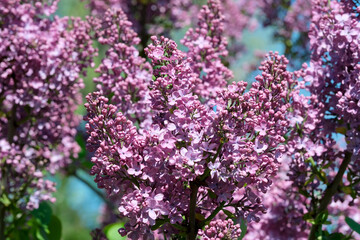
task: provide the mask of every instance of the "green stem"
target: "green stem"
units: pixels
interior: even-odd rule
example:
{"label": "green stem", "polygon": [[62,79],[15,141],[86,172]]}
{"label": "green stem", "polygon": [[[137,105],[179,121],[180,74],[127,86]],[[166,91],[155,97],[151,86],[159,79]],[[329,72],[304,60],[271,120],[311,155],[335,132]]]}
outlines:
{"label": "green stem", "polygon": [[[320,205],[316,212],[316,215],[314,216],[314,220],[320,214],[327,209],[327,207],[330,203],[334,194],[337,192],[338,187],[340,184],[342,180],[344,174],[351,160],[351,153],[347,152],[346,151],[345,156],[345,157],[343,161],[340,166],[339,170],[337,174],[333,180],[327,187],[324,193],[324,195],[320,203]],[[309,237],[309,240],[315,240],[316,238],[316,234],[321,228],[322,224],[317,223],[312,226]]]}
{"label": "green stem", "polygon": [[198,231],[196,224],[196,209],[197,195],[199,186],[196,183],[192,182],[190,183],[191,193],[190,198],[189,213],[188,238],[188,240],[195,240],[197,235],[197,229]]}

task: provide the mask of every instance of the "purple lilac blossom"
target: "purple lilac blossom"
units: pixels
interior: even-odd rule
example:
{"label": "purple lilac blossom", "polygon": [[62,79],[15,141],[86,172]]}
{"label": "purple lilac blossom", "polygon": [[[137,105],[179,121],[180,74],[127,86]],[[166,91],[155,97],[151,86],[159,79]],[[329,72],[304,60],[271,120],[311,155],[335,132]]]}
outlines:
{"label": "purple lilac blossom", "polygon": [[92,65],[92,58],[96,52],[88,35],[90,30],[86,23],[77,18],[60,18],[56,16],[51,20],[48,16],[55,12],[57,1],[35,1],[5,0],[0,3],[0,121],[1,160],[0,165],[1,172],[0,177],[5,194],[16,204],[21,208],[33,209],[38,207],[40,202],[44,200],[56,200],[50,195],[55,189],[54,183],[44,178],[48,171],[53,174],[70,163],[72,155],[76,157],[80,149],[74,139],[80,118],[73,113],[82,98],[78,91],[84,86],[80,76],[86,68]]}
{"label": "purple lilac blossom", "polygon": [[[273,219],[279,222],[289,222],[289,212],[294,216],[304,216],[306,213],[309,219],[319,206],[324,196],[325,188],[329,188],[329,184],[334,180],[343,162],[350,160],[340,184],[331,200],[327,209],[330,215],[329,219],[333,222],[336,229],[344,233],[349,232],[344,223],[344,216],[358,216],[358,211],[352,211],[359,195],[359,143],[360,129],[359,120],[360,100],[357,94],[360,85],[359,76],[359,22],[352,4],[335,1],[312,0],[312,17],[309,35],[311,51],[312,51],[310,65],[304,64],[302,72],[303,81],[299,81],[293,96],[292,111],[287,114],[293,128],[288,137],[285,159],[287,159],[289,169],[280,171],[288,177],[281,180],[285,182],[270,191],[278,192],[278,196],[284,196],[297,201],[286,201],[280,204],[269,205],[269,213],[274,214],[267,216],[271,221],[263,221],[250,227],[256,229],[267,229],[261,233],[266,235],[271,239],[278,239],[277,235],[279,231],[275,227]],[[293,217],[292,224],[283,226],[284,236],[291,236],[297,239],[303,237],[304,232],[309,232],[311,226],[303,220],[295,222]],[[339,133],[345,136],[347,143],[345,147],[339,147],[333,133]],[[307,97],[299,94],[299,89],[305,89],[312,94]],[[253,234],[257,236],[257,232],[253,230]],[[279,207],[284,210],[279,212]]]}
{"label": "purple lilac blossom", "polygon": [[93,80],[97,84],[97,89],[104,95],[111,96],[111,103],[120,107],[121,111],[126,117],[134,122],[145,124],[151,123],[150,104],[150,98],[148,86],[151,80],[151,67],[143,58],[139,56],[139,52],[135,47],[140,41],[136,33],[132,29],[132,23],[128,21],[126,15],[121,9],[113,10],[108,9],[101,18],[90,17],[88,20],[95,33],[93,38],[98,40],[100,44],[110,47],[105,53],[105,57],[99,66],[95,71],[101,74]]}
{"label": "purple lilac blossom", "polygon": [[192,59],[192,69],[202,81],[196,84],[195,93],[198,94],[201,99],[206,99],[208,100],[216,97],[218,92],[226,86],[228,81],[233,78],[232,72],[222,64],[222,57],[227,57],[228,53],[226,49],[227,45],[227,41],[223,35],[224,29],[224,19],[220,2],[212,2],[210,1],[208,5],[203,6],[199,13],[198,26],[195,30],[191,28],[189,29],[181,43],[188,48],[187,56]]}
{"label": "purple lilac blossom", "polygon": [[[109,99],[96,92],[88,96],[86,106],[88,113],[85,119],[89,122],[86,127],[89,133],[88,148],[96,153],[92,160],[94,166],[91,173],[97,176],[95,180],[100,188],[105,188],[109,194],[116,194],[120,191],[124,192],[119,208],[120,215],[130,219],[125,228],[120,230],[121,234],[133,239],[153,237],[152,227],[160,220],[165,221],[158,231],[170,235],[179,231],[174,224],[186,229],[189,223],[182,218],[188,215],[191,190],[190,185],[199,182],[198,198],[202,199],[198,204],[198,214],[208,218],[214,209],[229,203],[235,215],[251,220],[259,221],[258,214],[265,211],[260,196],[268,191],[271,184],[270,178],[276,174],[279,164],[275,156],[284,149],[281,144],[286,140],[282,137],[288,123],[285,118],[285,113],[290,106],[286,97],[288,88],[293,81],[293,75],[286,71],[287,59],[272,52],[262,64],[263,76],[259,76],[249,92],[245,93],[246,83],[242,82],[232,84],[228,89],[223,89],[217,104],[219,111],[215,112],[201,103],[194,93],[195,84],[199,80],[192,68],[191,59],[186,58],[186,54],[178,50],[174,41],[164,38],[151,37],[153,42],[145,51],[151,60],[154,78],[150,85],[151,108],[154,120],[148,129],[137,130],[133,123],[125,117],[118,107],[109,103]],[[253,127],[267,121],[268,136],[257,135]],[[220,166],[215,174],[211,174],[209,166],[215,162],[219,162]],[[238,199],[231,198],[237,192]],[[215,197],[209,197],[208,192],[212,193]],[[260,147],[262,151],[254,151]]]}

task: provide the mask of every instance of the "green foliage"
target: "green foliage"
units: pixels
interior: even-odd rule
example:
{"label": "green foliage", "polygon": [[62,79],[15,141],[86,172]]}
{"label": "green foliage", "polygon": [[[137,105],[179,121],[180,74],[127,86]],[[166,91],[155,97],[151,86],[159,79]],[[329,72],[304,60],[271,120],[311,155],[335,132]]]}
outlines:
{"label": "green foliage", "polygon": [[0,202],[6,207],[10,206],[11,202],[7,196],[6,194],[2,194],[2,196],[0,198]]}
{"label": "green foliage", "polygon": [[348,217],[347,218],[346,216],[345,221],[349,226],[351,229],[360,234],[360,224],[356,222],[352,219]]}
{"label": "green foliage", "polygon": [[51,219],[52,213],[51,207],[50,207],[48,203],[45,202],[41,202],[38,209],[33,210],[31,214],[37,219],[44,225],[48,225]]}
{"label": "green foliage", "polygon": [[347,240],[352,239],[351,236],[348,236],[338,232],[333,233],[329,234],[327,231],[323,231],[322,234],[323,235],[319,237],[319,239],[324,240]]}
{"label": "green foliage", "polygon": [[34,210],[31,214],[33,217],[32,222],[31,220],[32,226],[31,231],[35,237],[34,239],[41,240],[59,240],[61,239],[61,235],[62,227],[61,223],[56,216],[53,215],[52,210],[48,203],[44,202],[41,202],[39,208]]}
{"label": "green foliage", "polygon": [[28,216],[23,214],[22,210],[13,208],[12,211],[14,213],[15,217],[11,227],[9,228],[8,237],[7,239],[16,240],[60,240],[62,235],[62,226],[60,220],[54,215],[50,206],[47,202],[43,202],[39,204],[39,208],[32,211]]}
{"label": "green foliage", "polygon": [[113,223],[106,226],[103,231],[108,239],[109,240],[123,240],[128,239],[125,237],[121,237],[121,236],[118,231],[118,229],[124,227],[124,223]]}
{"label": "green foliage", "polygon": [[60,220],[57,216],[53,215],[52,215],[48,226],[49,228],[49,239],[52,240],[60,240],[61,238],[62,229],[62,225]]}
{"label": "green foliage", "polygon": [[244,220],[241,216],[240,220],[240,224],[241,234],[239,238],[239,240],[243,239],[247,232],[247,222],[245,218]]}

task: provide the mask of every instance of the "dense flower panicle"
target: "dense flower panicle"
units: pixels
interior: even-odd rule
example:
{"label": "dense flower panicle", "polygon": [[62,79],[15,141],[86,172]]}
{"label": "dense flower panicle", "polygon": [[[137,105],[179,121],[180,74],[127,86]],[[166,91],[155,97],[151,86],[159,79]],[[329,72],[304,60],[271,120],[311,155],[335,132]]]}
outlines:
{"label": "dense flower panicle", "polygon": [[6,159],[6,161],[2,163],[2,170],[0,174],[0,179],[6,179],[11,175],[11,181],[8,180],[6,190],[13,194],[17,192],[23,183],[29,184],[29,188],[33,189],[33,191],[29,190],[28,191],[31,195],[21,199],[19,198],[25,196],[16,196],[20,206],[25,207],[30,210],[34,209],[39,207],[39,203],[44,200],[55,201],[51,194],[55,189],[54,183],[48,180],[43,179],[44,176],[41,170],[41,163],[37,165],[32,162],[33,159],[40,159],[42,158],[41,154],[36,149],[27,147],[25,146],[22,150],[16,144],[9,144],[6,139],[0,139],[0,159]]}
{"label": "dense flower panicle", "polygon": [[[195,86],[199,81],[198,76],[192,72],[191,59],[187,58],[185,53],[177,49],[177,44],[173,41],[167,38],[162,37],[159,39],[152,37],[153,44],[150,44],[145,50],[146,53],[152,61],[153,72],[155,80],[150,85],[151,92],[150,92],[152,104],[152,108],[163,112],[167,112],[177,104],[176,99],[188,95],[190,101],[196,99],[191,95]],[[186,105],[191,106],[191,101]]]}
{"label": "dense flower panicle", "polygon": [[[116,206],[121,218],[129,219],[118,233],[131,239],[171,239],[186,235],[188,239],[236,239],[243,236],[243,224],[247,224],[248,232],[244,239],[312,239],[338,232],[359,237],[348,225],[347,217],[360,221],[360,25],[360,7],[358,1],[298,0],[264,0],[254,1],[210,0],[202,7],[190,0],[133,0],[89,0],[92,15],[85,22],[78,18],[59,17],[55,15],[58,0],[1,0],[0,6],[0,235],[12,236],[6,227],[30,219],[29,211],[39,208],[41,201],[54,201],[55,184],[47,176],[67,167],[73,157],[77,157],[80,149],[75,140],[76,130],[80,120],[74,113],[81,100],[80,89],[84,87],[81,75],[86,75],[86,68],[94,66],[92,58],[98,54],[91,41],[96,40],[105,49],[105,55],[96,71],[96,91],[87,96],[85,126],[88,136],[86,148],[93,153],[91,173],[98,188],[106,190],[108,210]],[[242,32],[245,28],[253,29],[256,25],[253,16],[258,13],[264,16],[262,24],[280,27],[273,34],[285,44],[285,55],[292,59],[291,67],[298,66],[301,60],[310,61],[297,71],[288,71],[289,60],[276,52],[267,53],[259,68],[261,72],[249,88],[246,82],[229,82],[234,76],[227,66],[245,49],[241,42]],[[191,26],[181,41],[188,51],[180,51],[175,41],[168,38],[174,29],[186,26]],[[104,232],[97,228],[92,233],[93,239],[106,239]],[[103,224],[114,221],[112,214],[102,218]],[[323,227],[329,220],[332,228]],[[340,134],[345,143],[340,144]]]}
{"label": "dense flower panicle", "polygon": [[[297,31],[301,33],[308,33],[310,25],[311,17],[311,4],[312,4],[311,0],[298,0],[296,1],[291,6],[291,7],[287,13],[286,17],[284,19],[287,30]],[[284,35],[287,33],[283,33]],[[292,36],[288,36],[286,37],[290,37]]]}
{"label": "dense flower panicle", "polygon": [[229,54],[226,49],[227,41],[223,35],[224,27],[224,18],[221,11],[220,1],[209,1],[208,5],[203,6],[198,16],[198,26],[195,30],[190,28],[181,42],[183,44],[189,49],[187,53],[188,58],[192,59],[192,69],[201,79],[200,83],[196,84],[195,93],[199,95],[201,98],[206,99],[215,98],[218,91],[222,90],[227,84],[227,83],[233,76],[232,72],[226,67],[225,67],[221,61],[221,57],[225,57]]}
{"label": "dense flower panicle", "polygon": [[[319,3],[314,7],[313,14],[313,20],[310,35],[311,47],[313,51],[311,58],[310,66],[307,70],[307,78],[311,83],[310,90],[312,94],[317,95],[320,101],[324,104],[323,113],[326,117],[323,118],[324,125],[329,122],[333,122],[332,117],[335,116],[340,120],[344,121],[344,125],[349,124],[351,129],[357,131],[360,125],[360,81],[359,76],[360,40],[359,36],[360,28],[360,23],[353,13],[350,13],[341,3],[331,2],[330,6],[326,7],[327,2],[323,1],[315,1]],[[349,149],[353,156],[359,156],[359,148]],[[334,131],[334,129],[329,129],[329,131]]]}
{"label": "dense flower panicle", "polygon": [[[280,232],[285,236],[290,236],[293,231],[297,237],[305,237],[308,225],[302,218],[307,198],[286,189],[296,186],[303,186],[307,179],[310,166],[305,160],[311,157],[315,159],[341,157],[335,150],[329,151],[336,145],[334,140],[326,140],[326,136],[318,133],[329,126],[322,127],[321,119],[323,106],[316,95],[307,97],[300,94],[301,89],[307,89],[311,82],[308,78],[298,83],[298,78],[305,78],[307,69],[289,73],[286,68],[289,61],[283,56],[270,52],[259,68],[262,72],[247,92],[245,82],[234,83],[224,89],[231,73],[221,62],[221,58],[227,56],[226,41],[222,36],[224,19],[218,1],[210,1],[199,13],[198,29],[188,31],[183,41],[190,51],[186,53],[178,50],[175,42],[165,37],[151,37],[152,43],[144,50],[152,64],[148,65],[138,55],[134,45],[138,43],[137,36],[131,29],[131,25],[121,10],[106,12],[104,20],[90,19],[100,42],[111,46],[98,70],[102,75],[97,79],[99,92],[88,95],[86,126],[89,136],[87,148],[94,152],[92,173],[99,187],[106,189],[109,195],[116,198],[121,195],[119,202],[120,215],[131,219],[120,232],[123,236],[127,235],[130,239],[153,238],[155,233],[167,236],[184,231],[189,231],[189,220],[191,196],[196,185],[196,213],[199,218],[222,222],[221,209],[226,208],[231,215],[245,219],[250,223],[260,221],[260,216],[268,207],[272,214],[267,217],[267,223],[262,222],[252,225],[253,229],[265,228],[269,232],[268,239],[276,239],[280,234],[271,231],[276,224],[292,222],[283,227]],[[272,183],[284,158],[288,160],[290,181],[280,180],[270,197],[265,197]],[[224,230],[208,227],[198,233],[210,238],[218,234],[240,234],[237,226],[224,224]],[[321,191],[321,182],[316,180],[307,186]],[[136,86],[131,84],[139,72],[143,74]],[[276,204],[272,203],[290,195],[291,200]],[[298,136],[290,129],[300,129],[305,135]],[[137,86],[143,94],[132,91]],[[200,219],[197,226],[206,227]],[[137,102],[145,103],[137,109]],[[215,107],[209,109],[209,103]],[[259,231],[260,236],[265,231]],[[302,212],[296,210],[300,207]]]}
{"label": "dense flower panicle", "polygon": [[[310,31],[310,41],[312,52],[310,65],[306,70],[307,75],[305,79],[310,82],[309,91],[318,98],[320,109],[321,125],[323,130],[321,136],[327,137],[331,141],[335,141],[330,135],[336,132],[344,134],[348,143],[342,154],[339,155],[340,159],[344,158],[344,153],[348,152],[351,156],[350,170],[349,174],[354,181],[359,178],[360,144],[360,84],[359,73],[360,67],[359,63],[360,59],[360,37],[359,39],[360,25],[357,16],[349,6],[338,2],[314,1],[312,23]],[[326,144],[327,152],[332,150]],[[357,187],[357,194],[359,194],[359,187]]]}
{"label": "dense flower panicle", "polygon": [[[99,187],[107,189],[108,193],[115,195],[120,191],[124,192],[119,208],[121,215],[131,219],[120,232],[132,239],[153,238],[153,232],[149,229],[161,219],[166,223],[158,229],[168,235],[179,231],[171,225],[176,224],[186,228],[186,220],[182,219],[189,214],[190,196],[194,182],[199,182],[198,199],[198,213],[205,217],[209,217],[213,209],[230,203],[234,214],[253,220],[259,220],[257,215],[265,210],[258,195],[266,192],[271,184],[270,178],[276,174],[279,164],[277,160],[282,151],[283,136],[287,125],[285,113],[289,107],[287,96],[288,88],[293,82],[293,77],[286,69],[287,60],[276,53],[271,53],[262,65],[263,76],[259,76],[249,92],[245,93],[246,84],[241,82],[230,86],[221,92],[221,99],[217,104],[218,110],[214,111],[201,103],[193,90],[199,80],[192,69],[192,63],[183,52],[178,50],[175,42],[163,37],[152,37],[152,42],[145,51],[150,59],[153,70],[153,80],[150,85],[151,108],[154,122],[145,129],[141,128],[137,131],[132,122],[126,119],[119,107],[109,104],[109,100],[97,92],[88,96],[86,107],[88,111],[86,128],[90,136],[88,140],[88,149],[96,152],[91,162],[95,164],[92,170]],[[232,197],[235,192],[238,196],[237,200]],[[236,230],[231,230],[231,234],[237,234]],[[211,198],[207,192],[212,192]],[[233,228],[229,225],[228,230]]]}
{"label": "dense flower panicle", "polygon": [[[350,163],[339,185],[334,196],[330,201],[328,209],[332,220],[340,215],[342,219],[346,216],[353,217],[349,213],[351,206],[359,195],[359,186],[358,182],[359,176],[359,121],[359,70],[358,66],[359,60],[359,22],[352,5],[336,1],[314,0],[312,4],[312,17],[309,35],[311,51],[310,67],[304,64],[301,74],[304,80],[299,82],[293,96],[292,111],[286,115],[293,129],[288,136],[286,147],[286,154],[289,161],[289,166],[287,183],[282,183],[288,188],[275,190],[284,195],[291,192],[291,199],[305,199],[297,203],[297,209],[301,209],[293,214],[300,216],[307,214],[311,218],[313,212],[317,211],[327,189],[333,182],[344,162],[351,158]],[[301,233],[304,225],[304,221],[285,226],[284,232]],[[264,231],[267,235],[276,234],[278,230],[272,229],[272,221],[263,221],[257,228],[271,230]],[[338,146],[334,133],[344,134],[347,141],[345,148]],[[277,221],[288,221],[289,212],[275,213]],[[282,209],[293,209],[294,202],[283,202]],[[306,97],[300,94],[299,89],[306,89],[311,95]],[[273,213],[279,207],[275,205],[268,210]],[[334,210],[332,206],[339,206],[343,205],[342,209]],[[351,191],[345,191],[346,187],[350,187]]]}
{"label": "dense flower panicle", "polygon": [[[259,69],[263,71],[262,76],[256,76],[257,82],[253,83],[252,87],[249,92],[244,92],[246,88],[246,83],[242,82],[232,84],[221,95],[223,99],[222,103],[216,104],[219,111],[215,124],[221,127],[216,131],[221,133],[224,142],[222,156],[224,159],[215,160],[209,168],[212,168],[211,173],[217,176],[218,179],[224,181],[226,184],[233,183],[238,187],[233,192],[246,195],[238,204],[246,204],[263,213],[265,209],[261,203],[260,195],[267,192],[272,182],[272,178],[277,173],[280,163],[278,160],[285,149],[282,144],[285,140],[283,137],[286,132],[289,124],[285,117],[290,105],[288,97],[288,92],[292,84],[296,81],[296,77],[291,73],[286,70],[287,59],[275,53],[270,53]],[[233,196],[232,192],[226,192],[227,188],[212,189],[219,195],[228,197]],[[258,217],[250,212],[245,211],[241,213],[247,217],[249,221],[253,220],[258,221]],[[240,190],[244,185],[247,186],[246,191]]]}
{"label": "dense flower panicle", "polygon": [[[132,148],[129,148],[129,146],[138,142],[134,139],[137,135],[136,127],[134,127],[132,122],[125,117],[114,105],[108,104],[108,99],[100,95],[99,91],[87,96],[88,103],[84,104],[89,114],[84,119],[90,122],[86,124],[86,129],[90,135],[87,142],[87,148],[91,151],[95,151],[95,156],[91,159],[94,164],[92,170],[92,174],[99,174],[95,180],[98,183],[99,187],[107,189],[109,194],[115,189],[111,188],[112,184],[116,184],[113,179],[110,179],[111,176],[120,176],[121,167],[129,163],[132,158]],[[102,179],[102,176],[109,176],[109,178]]]}
{"label": "dense flower panicle", "polygon": [[255,19],[253,19],[256,11],[257,3],[256,1],[251,1],[251,2],[243,0],[234,1],[230,0],[224,0],[220,2],[223,9],[224,21],[224,35],[231,40],[241,41],[243,32],[246,29],[253,30],[257,27],[257,23]]}
{"label": "dense flower panicle", "polygon": [[[84,73],[84,69],[92,64],[92,58],[96,50],[91,46],[92,42],[88,36],[90,29],[86,23],[76,18],[69,19],[56,17],[52,20],[43,17],[54,12],[56,1],[51,2],[47,1],[38,2],[28,1],[5,1],[0,2],[0,94],[1,98],[0,137],[6,150],[2,149],[10,162],[1,163],[2,172],[1,177],[7,179],[5,189],[7,194],[14,194],[14,201],[20,201],[17,190],[25,184],[29,186],[26,191],[31,196],[27,204],[28,209],[36,208],[40,200],[51,198],[45,193],[45,190],[55,190],[48,181],[42,179],[43,170],[47,170],[53,173],[69,163],[71,154],[76,156],[80,149],[74,140],[76,129],[80,119],[73,114],[81,98],[79,91],[83,84],[79,76]],[[25,205],[29,199],[21,199]],[[45,183],[49,187],[42,187]]]}
{"label": "dense flower panicle", "polygon": [[111,103],[117,106],[126,117],[134,122],[136,121],[139,123],[151,119],[150,108],[150,99],[148,86],[151,80],[151,69],[149,64],[145,62],[145,59],[141,58],[138,51],[135,47],[140,41],[136,33],[131,29],[132,23],[128,21],[126,15],[121,9],[115,10],[107,10],[101,18],[96,18],[92,17],[88,19],[93,28],[95,33],[94,38],[98,39],[99,43],[110,47],[106,52],[106,55],[96,72],[100,73],[99,77],[94,78],[94,82],[98,83],[97,88],[103,95],[107,96],[111,99]]}

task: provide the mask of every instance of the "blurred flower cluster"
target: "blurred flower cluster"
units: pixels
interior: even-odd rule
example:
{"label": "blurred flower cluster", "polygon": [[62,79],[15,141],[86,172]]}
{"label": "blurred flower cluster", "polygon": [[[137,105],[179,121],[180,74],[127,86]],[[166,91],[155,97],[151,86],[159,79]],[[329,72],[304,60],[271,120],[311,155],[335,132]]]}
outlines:
{"label": "blurred flower cluster", "polygon": [[[90,28],[88,24],[76,18],[48,18],[56,9],[57,0],[51,3],[45,1],[41,2],[12,0],[5,0],[0,3],[0,116],[0,171],[2,206],[0,218],[12,213],[11,207],[31,210],[39,207],[39,203],[44,200],[55,201],[51,194],[55,189],[54,183],[44,177],[49,173],[53,174],[71,162],[71,156],[76,157],[80,149],[74,138],[80,118],[73,113],[80,102],[81,96],[79,90],[83,87],[83,83],[79,76],[84,73],[85,69],[92,65],[92,59],[97,50],[93,48],[89,35]],[[1,222],[6,228],[7,223]]]}

